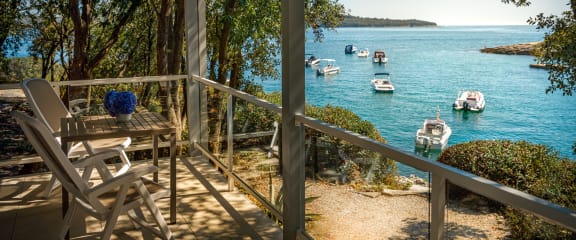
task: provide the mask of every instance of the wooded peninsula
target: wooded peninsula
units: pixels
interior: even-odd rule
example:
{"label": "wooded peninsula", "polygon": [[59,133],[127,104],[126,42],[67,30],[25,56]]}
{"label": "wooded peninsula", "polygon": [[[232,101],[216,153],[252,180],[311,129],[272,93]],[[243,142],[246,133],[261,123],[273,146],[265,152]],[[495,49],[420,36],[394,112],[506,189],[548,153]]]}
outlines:
{"label": "wooded peninsula", "polygon": [[344,17],[344,21],[341,23],[340,27],[436,27],[437,23],[413,19],[401,20],[384,18],[369,18],[353,16],[348,15]]}

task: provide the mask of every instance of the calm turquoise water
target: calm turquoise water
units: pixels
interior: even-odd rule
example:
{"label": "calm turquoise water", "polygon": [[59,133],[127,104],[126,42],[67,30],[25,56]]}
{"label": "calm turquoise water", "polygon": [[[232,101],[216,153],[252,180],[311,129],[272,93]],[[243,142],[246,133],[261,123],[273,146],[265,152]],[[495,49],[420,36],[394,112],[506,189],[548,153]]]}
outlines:
{"label": "calm turquoise water", "polygon": [[[516,56],[479,53],[481,48],[520,43],[539,41],[543,39],[544,33],[529,26],[477,26],[471,27],[403,28],[345,28],[332,32],[326,32],[326,40],[316,44],[309,35],[305,51],[321,58],[336,59],[341,71],[339,75],[327,77],[317,77],[313,69],[306,69],[306,101],[310,104],[322,106],[328,104],[345,107],[374,124],[389,144],[408,152],[414,152],[414,136],[424,119],[435,117],[436,105],[440,108],[442,118],[447,121],[453,132],[448,145],[482,139],[487,140],[499,139],[524,140],[550,146],[566,157],[574,158],[571,152],[571,146],[576,140],[576,97],[567,97],[560,94],[544,94],[548,83],[546,70],[528,68],[535,61],[532,56]],[[484,93],[487,104],[485,111],[480,113],[452,112],[451,105],[461,89],[477,89]],[[375,49],[385,49],[390,62],[384,66],[371,63],[371,58],[360,58],[355,55],[344,55],[344,47],[348,44],[355,44],[359,49],[368,48],[372,54]],[[389,71],[396,89],[394,94],[374,93],[369,84],[374,74],[381,71]],[[281,90],[281,81],[263,81],[265,91]],[[411,169],[402,167],[401,173],[412,173]],[[435,153],[430,158],[436,158]]]}

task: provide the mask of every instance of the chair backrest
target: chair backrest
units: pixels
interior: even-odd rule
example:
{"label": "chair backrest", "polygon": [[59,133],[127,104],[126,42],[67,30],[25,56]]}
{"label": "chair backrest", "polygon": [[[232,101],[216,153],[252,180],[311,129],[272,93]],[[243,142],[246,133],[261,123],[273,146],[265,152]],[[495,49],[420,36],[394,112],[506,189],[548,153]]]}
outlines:
{"label": "chair backrest", "polygon": [[56,93],[49,82],[44,79],[27,79],[21,82],[21,87],[33,111],[35,116],[48,125],[48,129],[53,133],[57,133],[60,132],[60,119],[66,117],[71,117],[70,113],[60,98]]}
{"label": "chair backrest", "polygon": [[45,124],[23,112],[16,111],[12,111],[11,114],[20,126],[28,140],[43,160],[46,165],[62,184],[65,189],[72,194],[82,198],[84,191],[89,187],[82,179],[80,175],[62,150],[60,145],[52,135]]}

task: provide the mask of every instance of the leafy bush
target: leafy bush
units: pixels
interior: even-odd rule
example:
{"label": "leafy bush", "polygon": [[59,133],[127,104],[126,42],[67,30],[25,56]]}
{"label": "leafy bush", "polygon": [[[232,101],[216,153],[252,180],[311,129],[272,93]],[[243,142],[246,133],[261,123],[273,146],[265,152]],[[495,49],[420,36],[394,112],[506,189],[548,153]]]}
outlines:
{"label": "leafy bush", "polygon": [[[330,137],[307,128],[307,135],[319,137],[337,149],[343,151],[348,158],[342,160],[359,159],[375,159],[369,164],[362,164],[358,167],[364,178],[368,173],[369,165],[375,165],[371,167],[373,176],[371,180],[371,184],[381,185],[396,186],[395,176],[397,175],[397,167],[395,161],[385,158],[374,152],[367,150],[346,142],[334,137]],[[344,129],[363,135],[380,142],[386,143],[386,141],[372,123],[366,120],[362,120],[357,114],[347,109],[340,107],[328,105],[324,107],[306,106],[306,115],[323,121]],[[348,170],[347,174],[352,175]]]}
{"label": "leafy bush", "polygon": [[[571,209],[576,209],[576,162],[566,159],[560,158],[558,153],[543,145],[535,144],[524,141],[515,142],[506,140],[482,140],[454,145],[444,150],[438,157],[438,161],[495,181],[499,183],[531,194]],[[556,226],[544,222],[538,218],[516,209],[506,209],[505,215],[513,237],[519,239],[576,239],[576,234]]]}

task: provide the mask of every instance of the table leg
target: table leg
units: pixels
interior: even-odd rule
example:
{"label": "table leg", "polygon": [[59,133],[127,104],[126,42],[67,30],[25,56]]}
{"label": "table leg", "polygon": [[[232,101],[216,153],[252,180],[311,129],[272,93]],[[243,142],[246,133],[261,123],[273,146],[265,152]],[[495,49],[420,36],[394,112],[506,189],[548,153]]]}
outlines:
{"label": "table leg", "polygon": [[[62,218],[63,220],[69,207],[69,196],[67,190],[65,189],[63,184],[61,184],[61,190],[62,188],[61,194],[62,214]],[[61,143],[61,147],[64,153],[68,153],[68,144],[66,141],[62,141]],[[64,239],[69,240],[70,238],[70,231],[68,230]]]}
{"label": "table leg", "polygon": [[170,135],[170,192],[171,190],[170,197],[170,223],[175,225],[176,221],[176,193],[177,195],[176,186],[176,134],[177,133],[173,132]]}
{"label": "table leg", "polygon": [[[153,153],[153,165],[157,167],[158,167],[158,153],[159,137],[158,135],[154,135],[153,138],[153,149],[152,147]],[[157,171],[153,173],[153,180],[154,182],[158,182],[158,171]]]}

